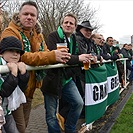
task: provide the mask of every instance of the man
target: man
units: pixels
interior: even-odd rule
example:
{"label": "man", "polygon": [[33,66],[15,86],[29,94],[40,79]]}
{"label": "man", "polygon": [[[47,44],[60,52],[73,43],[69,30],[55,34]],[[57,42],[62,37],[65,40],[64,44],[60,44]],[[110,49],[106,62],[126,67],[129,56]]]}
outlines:
{"label": "man", "polygon": [[[23,45],[22,48],[23,48],[25,52],[22,56],[21,61],[22,61],[28,65],[36,66],[43,65],[54,64],[59,62],[62,63],[66,63],[70,57],[70,55],[67,51],[66,49],[49,51],[46,46],[43,39],[40,39],[40,35],[38,35],[36,31],[35,26],[37,22],[38,14],[38,8],[35,2],[31,1],[27,1],[22,4],[20,8],[19,13],[14,16],[13,17],[12,21],[9,24],[9,25],[4,31],[1,36],[1,38],[3,38],[9,36],[13,36],[17,38],[21,41]],[[13,115],[17,125],[19,132],[24,133],[25,133],[25,129],[28,123],[30,113],[31,109],[31,104],[34,92],[37,87],[41,87],[39,86],[37,86],[39,81],[37,81],[38,77],[38,72],[34,71],[30,71],[30,78],[28,84],[28,86],[25,92],[25,94],[27,98],[27,102],[26,104],[22,104],[18,109],[13,112]]]}
{"label": "man", "polygon": [[[94,44],[91,38],[92,32],[95,29],[91,26],[90,21],[86,20],[88,21],[83,21],[82,23],[77,26],[76,31],[76,39],[78,44],[79,54],[91,54],[89,53],[93,54],[93,56],[96,62],[97,59],[96,56],[95,57],[94,55],[96,55],[96,54],[93,48]],[[84,101],[85,99],[85,70],[83,69],[81,70],[79,71],[81,71],[81,75],[80,76],[76,76],[75,79],[76,84],[81,95]],[[81,112],[80,118],[85,118],[85,109],[83,106],[82,114]]]}
{"label": "man", "polygon": [[[65,126],[65,133],[75,133],[76,131],[76,124],[82,110],[83,105],[83,101],[73,80],[72,79],[75,73],[72,71],[77,68],[75,66],[74,69],[70,68],[64,68],[60,70],[61,74],[57,72],[59,72],[60,71],[56,69],[51,75],[53,75],[54,76],[47,75],[44,80],[42,87],[42,92],[43,90],[45,104],[46,114],[46,120],[48,127],[48,132],[51,133],[61,133],[59,125],[56,116],[57,104],[58,98],[62,97],[62,102],[63,102],[67,103],[67,107],[70,107],[68,108],[69,110],[67,115],[66,113]],[[70,54],[71,52],[71,58],[68,62],[67,64],[72,65],[77,64],[83,62],[83,63],[88,62],[90,61],[91,55],[87,54],[77,55],[78,49],[75,36],[73,33],[76,29],[77,21],[76,17],[72,14],[66,14],[63,18],[61,25],[61,26],[58,27],[57,31],[55,31],[49,34],[48,38],[47,45],[50,50],[55,49],[56,49],[56,44],[59,43],[67,43],[67,49],[68,47]],[[59,79],[60,81],[61,79],[62,87],[60,85],[53,89],[51,86],[51,88],[48,86],[54,82],[53,80],[55,79],[55,85],[59,83]],[[47,83],[46,80],[52,78],[52,80],[53,82],[50,83],[46,86]],[[60,79],[57,77],[62,77]],[[52,77],[56,77],[57,78],[54,78]]]}
{"label": "man", "polygon": [[122,49],[121,50],[122,55],[123,53],[124,58],[128,58],[128,60],[126,60],[126,73],[128,81],[129,80],[133,80],[130,78],[132,78],[132,74],[131,76],[132,72],[131,74],[132,68],[132,63],[131,65],[132,56],[130,50],[131,50],[129,44],[124,44]]}
{"label": "man", "polygon": [[133,53],[132,44],[128,44],[129,50],[130,53],[133,58]]}
{"label": "man", "polygon": [[114,45],[113,47],[114,41],[113,37],[107,37],[105,45],[103,45],[103,51],[104,53],[103,58],[106,60],[110,60],[108,59],[112,60],[116,60],[122,57],[122,54],[120,54],[120,49],[118,47],[114,47]]}
{"label": "man", "polygon": [[105,40],[103,35],[101,34],[100,33],[101,41],[100,45],[102,48],[105,43]]}
{"label": "man", "polygon": [[[114,46],[114,41],[113,37],[107,37],[106,42],[103,46],[103,52],[102,57],[106,60],[113,60],[114,61],[123,57],[123,56],[119,47],[118,46]],[[116,62],[118,70],[119,80],[121,84],[122,88],[123,86],[123,81],[124,67],[121,61],[118,61]]]}
{"label": "man", "polygon": [[77,26],[76,31],[76,36],[79,49],[79,53],[86,53],[84,54],[89,53],[93,52],[92,51],[93,42],[92,41],[90,38],[92,34],[92,32],[94,29],[91,25],[89,21],[83,21],[82,23]]}
{"label": "man", "polygon": [[100,34],[96,33],[94,34],[92,34],[91,38],[94,42],[94,47],[95,45],[96,52],[98,56],[98,60],[99,58],[100,60],[102,51],[101,48],[102,43],[101,45],[102,39],[102,38]]}
{"label": "man", "polygon": [[131,62],[132,68],[131,73],[129,77],[130,80],[133,80],[133,53],[132,44],[128,44],[129,50],[129,52],[132,57],[132,61]]}

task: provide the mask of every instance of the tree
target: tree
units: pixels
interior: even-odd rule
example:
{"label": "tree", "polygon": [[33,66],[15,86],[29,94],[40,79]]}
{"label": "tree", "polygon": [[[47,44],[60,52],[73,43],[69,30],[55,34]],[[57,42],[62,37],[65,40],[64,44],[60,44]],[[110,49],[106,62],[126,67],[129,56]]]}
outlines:
{"label": "tree", "polygon": [[0,28],[0,35],[1,33],[8,25],[11,20],[12,15],[16,12],[17,12],[19,7],[20,7],[20,3],[21,2],[17,1],[12,0],[14,1],[10,0],[11,1],[5,0],[1,0],[0,5],[0,25],[1,23]]}
{"label": "tree", "polygon": [[90,4],[86,5],[84,5],[84,0],[45,0],[39,1],[41,0],[34,0],[38,3],[39,11],[40,11],[39,20],[40,21],[43,28],[43,33],[45,38],[47,38],[48,34],[53,31],[56,30],[59,25],[60,25],[63,15],[69,12],[73,13],[78,17],[78,21],[79,23],[83,21],[84,20],[90,20],[93,26],[94,28],[95,26],[95,30],[98,30],[101,26],[96,19],[96,14],[97,10],[92,8]]}
{"label": "tree", "polygon": [[7,1],[0,1],[0,36],[2,31],[3,31],[4,27],[4,21],[5,23],[4,18],[5,15],[2,9],[4,5],[5,5]]}
{"label": "tree", "polygon": [[[42,26],[43,30],[43,34],[45,38],[46,39],[49,33],[57,29],[61,22],[61,20],[64,15],[65,14],[69,12],[74,13],[78,18],[78,23],[82,22],[84,20],[90,20],[90,21],[94,28],[95,26],[95,30],[98,30],[101,26],[98,21],[96,17],[97,10],[93,8],[92,8],[90,4],[86,5],[84,5],[84,0],[33,0],[37,3],[39,10],[39,16],[38,20],[39,20]],[[11,17],[19,8],[23,1],[11,0],[9,1],[7,0],[5,6],[3,6],[3,12],[4,24],[5,24],[4,28],[5,28],[11,19]]]}

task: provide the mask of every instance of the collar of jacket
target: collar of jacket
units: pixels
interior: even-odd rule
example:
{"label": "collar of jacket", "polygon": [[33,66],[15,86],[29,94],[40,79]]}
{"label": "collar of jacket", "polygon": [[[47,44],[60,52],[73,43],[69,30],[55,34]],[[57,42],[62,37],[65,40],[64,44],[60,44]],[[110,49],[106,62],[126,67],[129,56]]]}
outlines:
{"label": "collar of jacket", "polygon": [[61,40],[62,39],[63,41],[64,38],[64,34],[62,29],[60,25],[57,30],[58,34]]}

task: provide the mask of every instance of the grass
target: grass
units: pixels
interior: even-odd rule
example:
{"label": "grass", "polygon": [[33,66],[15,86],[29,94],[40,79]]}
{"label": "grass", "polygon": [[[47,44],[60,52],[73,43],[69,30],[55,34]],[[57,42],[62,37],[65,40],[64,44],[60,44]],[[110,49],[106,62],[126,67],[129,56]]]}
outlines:
{"label": "grass", "polygon": [[32,104],[32,108],[33,108],[38,105],[44,103],[43,95],[42,94],[41,90],[37,88],[35,91],[33,98]]}
{"label": "grass", "polygon": [[124,107],[124,108],[117,119],[116,120],[116,121],[110,132],[111,133],[133,133],[133,94],[132,94]]}

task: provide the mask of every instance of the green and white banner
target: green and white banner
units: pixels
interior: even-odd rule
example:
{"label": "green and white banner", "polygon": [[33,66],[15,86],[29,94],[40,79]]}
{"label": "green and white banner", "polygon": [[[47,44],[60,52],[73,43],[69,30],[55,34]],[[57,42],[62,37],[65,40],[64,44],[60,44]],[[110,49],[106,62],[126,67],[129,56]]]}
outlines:
{"label": "green and white banner", "polygon": [[119,79],[117,67],[116,62],[112,62],[114,63],[106,63],[105,66],[106,64],[107,74],[107,82],[108,88],[107,86],[108,90],[107,88],[108,94],[108,101],[107,105],[110,105],[117,101],[119,97],[119,86],[120,88],[119,83]]}
{"label": "green and white banner", "polygon": [[86,123],[88,124],[98,119],[99,118],[105,113],[107,104],[107,99],[108,95],[107,90],[107,71],[105,65],[103,65],[97,68],[90,68],[89,70],[85,71],[85,77],[86,81],[85,90],[85,115]]}

